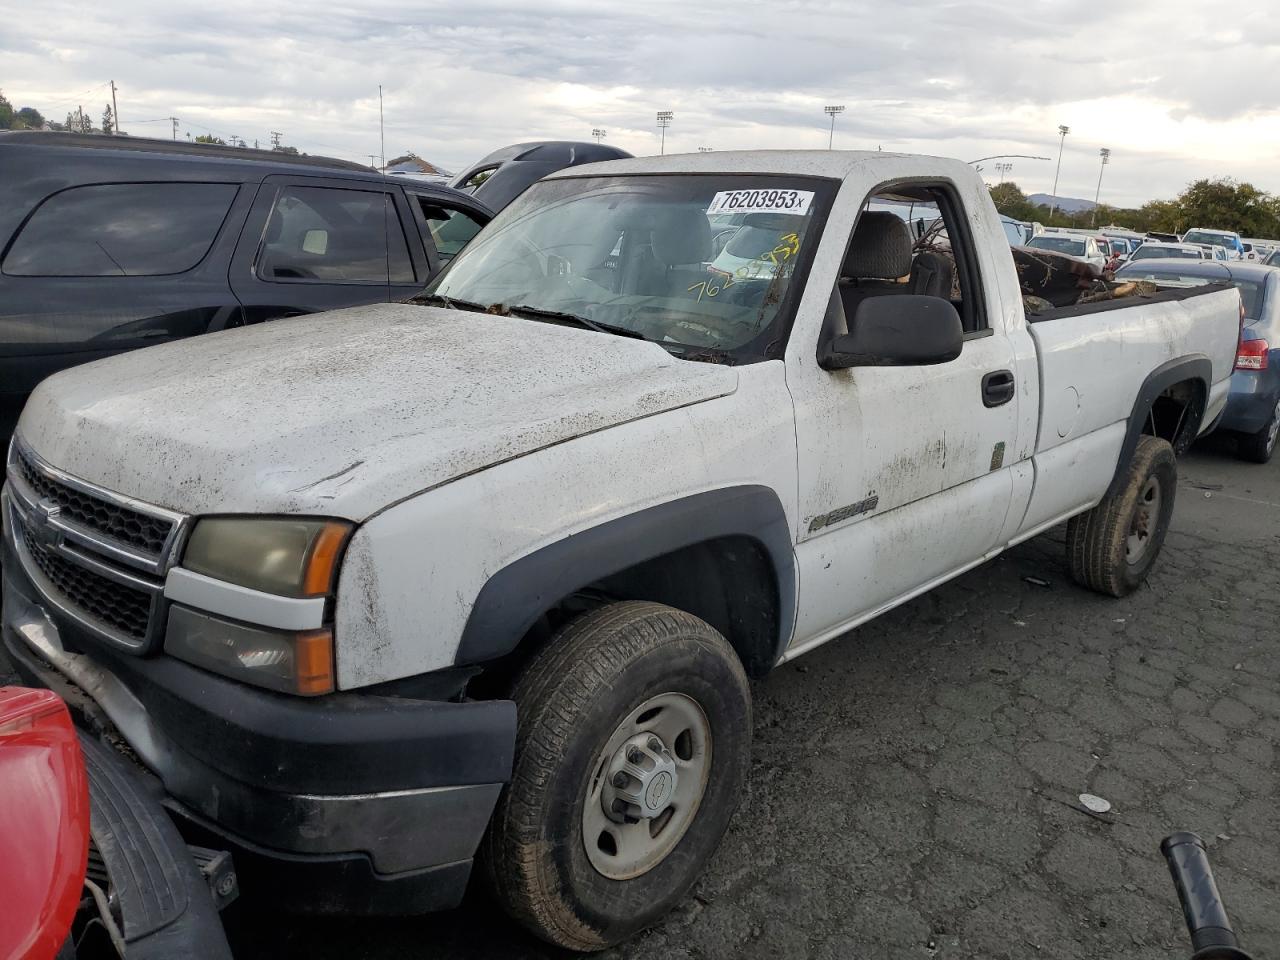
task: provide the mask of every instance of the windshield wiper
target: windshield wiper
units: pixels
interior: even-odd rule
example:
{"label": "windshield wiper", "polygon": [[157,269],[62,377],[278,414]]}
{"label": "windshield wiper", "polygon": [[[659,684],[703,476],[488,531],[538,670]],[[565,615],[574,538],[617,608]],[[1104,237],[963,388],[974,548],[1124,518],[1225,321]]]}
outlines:
{"label": "windshield wiper", "polygon": [[495,304],[487,308],[488,312],[496,313],[501,312],[530,319],[575,325],[588,330],[644,340],[649,340],[643,333],[629,328],[599,322],[568,312],[551,310],[525,305],[518,305],[509,307],[499,304]]}
{"label": "windshield wiper", "polygon": [[420,304],[438,304],[449,309],[456,309],[480,312],[486,312],[487,308],[482,304],[449,297],[436,293],[429,294],[420,294],[411,298],[408,302]]}

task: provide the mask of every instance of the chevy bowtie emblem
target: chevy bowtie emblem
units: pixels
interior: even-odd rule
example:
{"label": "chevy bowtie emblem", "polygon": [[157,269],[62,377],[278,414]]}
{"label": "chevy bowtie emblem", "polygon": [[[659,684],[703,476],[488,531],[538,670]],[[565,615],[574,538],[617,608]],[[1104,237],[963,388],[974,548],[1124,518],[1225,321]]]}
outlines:
{"label": "chevy bowtie emblem", "polygon": [[49,499],[43,499],[37,503],[29,524],[29,530],[33,537],[46,548],[56,548],[62,541],[62,533],[50,522],[59,517],[62,507]]}

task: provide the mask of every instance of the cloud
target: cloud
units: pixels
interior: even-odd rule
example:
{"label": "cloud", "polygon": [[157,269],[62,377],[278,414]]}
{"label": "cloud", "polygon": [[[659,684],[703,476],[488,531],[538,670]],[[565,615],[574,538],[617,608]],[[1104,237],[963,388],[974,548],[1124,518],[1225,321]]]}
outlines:
{"label": "cloud", "polygon": [[836,146],[910,150],[969,158],[1004,152],[1052,156],[1055,162],[1015,160],[1014,176],[1029,192],[1051,190],[1061,122],[1069,124],[1059,193],[1093,197],[1101,145],[1113,149],[1102,198],[1124,204],[1172,194],[1199,175],[1230,174],[1276,191],[1280,120],[1269,85],[1280,64],[1280,29],[1264,3],[1136,0],[1102,10],[1067,0],[1023,0],[1017,4],[962,0],[728,2],[724,0],[652,0],[642,5],[574,0],[376,3],[358,0],[307,6],[264,0],[198,4],[120,0],[109,8],[46,0],[38,18],[0,1],[0,83],[10,98],[58,118],[81,103],[96,118],[106,100],[105,80],[118,81],[123,128],[136,135],[168,133],[168,116],[181,117],[183,131],[231,134],[266,143],[272,129],[302,150],[365,161],[379,150],[377,85],[383,84],[388,156],[408,149],[455,169],[505,143],[544,137],[586,138],[594,126],[606,128],[613,143],[637,153],[656,152],[655,110],[675,111],[667,148],[822,147],[829,132],[823,104],[846,104],[836,124]]}

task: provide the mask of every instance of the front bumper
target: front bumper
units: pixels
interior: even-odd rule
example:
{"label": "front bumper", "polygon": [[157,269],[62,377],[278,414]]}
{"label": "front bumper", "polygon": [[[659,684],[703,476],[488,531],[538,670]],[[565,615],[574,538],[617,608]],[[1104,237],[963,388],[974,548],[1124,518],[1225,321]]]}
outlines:
{"label": "front bumper", "polygon": [[510,701],[460,703],[345,693],[314,699],[297,698],[245,686],[164,656],[140,657],[108,649],[44,599],[23,569],[7,530],[3,571],[3,643],[18,672],[29,682],[48,687],[64,697],[84,722],[122,741],[164,784],[167,805],[197,837],[233,846],[249,892],[256,874],[276,903],[328,913],[414,913],[456,906],[466,886],[473,856],[512,764],[516,709]]}

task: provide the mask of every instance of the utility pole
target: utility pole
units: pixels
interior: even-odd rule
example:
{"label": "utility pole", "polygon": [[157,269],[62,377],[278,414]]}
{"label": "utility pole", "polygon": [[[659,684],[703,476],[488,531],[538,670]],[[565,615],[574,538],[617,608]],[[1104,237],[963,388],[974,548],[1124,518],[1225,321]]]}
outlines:
{"label": "utility pole", "polygon": [[385,147],[385,137],[384,114],[382,85],[378,85],[379,97],[380,135],[380,152],[381,168],[384,174],[386,170]]}
{"label": "utility pole", "polygon": [[378,166],[373,162],[377,159],[377,155],[367,155],[370,160],[370,168],[376,171]]}
{"label": "utility pole", "polygon": [[1051,219],[1056,209],[1057,193],[1062,159],[1065,142],[1065,136],[1070,133],[1070,128],[1065,125],[1061,125],[1057,128],[1060,135],[1060,149],[1055,177],[1049,217]]}
{"label": "utility pole", "polygon": [[1105,167],[1109,162],[1111,152],[1109,148],[1100,148],[1100,155],[1101,163],[1097,189],[1095,195],[1095,203],[1091,218],[1091,227],[1096,224],[1097,211],[1100,195],[1100,189]]}
{"label": "utility pole", "polygon": [[846,107],[843,105],[829,105],[824,107],[824,112],[830,116],[831,123],[828,148],[830,151],[833,147],[834,126],[837,115],[845,111]]}
{"label": "utility pole", "polygon": [[269,131],[272,142],[272,150],[280,150],[280,140],[282,136],[282,133],[277,131]]}
{"label": "utility pole", "polygon": [[114,135],[120,133],[120,125],[116,94],[117,88],[114,80],[110,80],[112,96],[113,130]]}
{"label": "utility pole", "polygon": [[177,135],[179,123],[178,118],[170,116],[170,120],[172,125],[172,137],[175,141],[177,139]]}
{"label": "utility pole", "polygon": [[661,136],[660,155],[665,153],[665,131],[671,123],[674,115],[672,111],[660,111],[656,113],[657,121],[657,125],[660,131]]}

